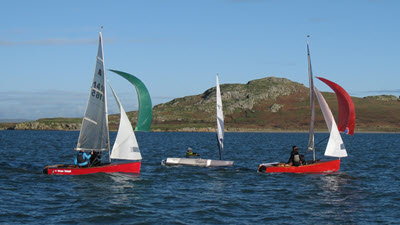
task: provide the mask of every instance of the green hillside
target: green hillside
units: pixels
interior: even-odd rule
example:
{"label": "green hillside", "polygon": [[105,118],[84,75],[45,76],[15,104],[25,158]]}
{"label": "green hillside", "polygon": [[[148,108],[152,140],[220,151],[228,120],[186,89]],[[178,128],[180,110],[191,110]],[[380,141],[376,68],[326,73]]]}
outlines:
{"label": "green hillside", "polygon": [[[221,91],[225,120],[225,131],[308,131],[310,114],[309,103],[309,89],[302,84],[283,78],[268,77],[250,81],[246,84],[221,84]],[[174,99],[169,102],[153,106],[153,116],[152,131],[216,131],[216,107],[215,86],[201,94]],[[388,95],[370,96],[363,98],[352,97],[356,111],[356,131],[369,132],[400,132],[400,101],[396,96]],[[35,121],[16,124],[7,128],[16,129],[65,130],[79,130],[81,118],[47,118]],[[323,93],[333,113],[337,118],[338,106],[335,93]],[[324,119],[316,102],[316,130],[327,131]],[[119,121],[119,115],[109,115],[110,130],[117,130]],[[128,115],[134,127],[137,119],[137,112],[129,112]]]}

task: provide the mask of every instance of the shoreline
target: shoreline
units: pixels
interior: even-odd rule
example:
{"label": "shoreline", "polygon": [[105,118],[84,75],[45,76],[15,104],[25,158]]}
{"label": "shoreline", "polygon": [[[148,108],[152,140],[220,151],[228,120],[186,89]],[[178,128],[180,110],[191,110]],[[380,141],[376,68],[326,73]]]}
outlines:
{"label": "shoreline", "polygon": [[[243,130],[228,130],[224,132],[226,133],[307,133],[310,131],[302,130],[250,130],[245,129]],[[186,133],[215,133],[216,131],[194,130],[164,130],[154,129],[156,130],[151,130],[148,132],[155,132],[153,133],[164,132],[169,132],[174,133],[172,132],[179,133],[177,132]],[[0,129],[0,131],[55,131],[76,132],[81,130],[60,130],[42,129],[44,130],[36,129]],[[355,131],[355,134],[400,134],[400,131],[396,132],[397,131]],[[317,130],[313,133],[330,133],[327,131]],[[135,131],[136,134],[138,132],[143,133],[147,132],[145,131]],[[110,130],[110,132],[117,132],[117,130]]]}

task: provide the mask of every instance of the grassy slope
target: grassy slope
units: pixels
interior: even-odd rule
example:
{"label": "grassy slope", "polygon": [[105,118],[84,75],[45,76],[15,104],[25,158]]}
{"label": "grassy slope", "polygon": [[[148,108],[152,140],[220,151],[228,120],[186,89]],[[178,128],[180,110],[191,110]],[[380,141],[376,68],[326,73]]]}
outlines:
{"label": "grassy slope", "polygon": [[[308,89],[304,85],[279,78],[265,78],[252,81],[246,84],[227,84],[221,85],[225,120],[225,130],[230,131],[308,131],[310,116]],[[215,102],[215,88],[210,88],[202,94],[175,99],[169,102],[155,106],[153,110],[153,117],[152,130],[167,131],[181,130],[186,131],[215,131],[216,127]],[[400,132],[400,103],[395,96],[361,98],[352,97],[356,110],[356,131]],[[70,124],[81,124],[81,118],[46,118],[36,121],[49,126],[59,123]],[[338,112],[338,104],[334,93],[323,93],[336,119]],[[316,101],[316,130],[327,131],[323,116]],[[118,130],[119,115],[109,115],[110,130]],[[137,112],[127,112],[134,127],[137,120]],[[276,112],[271,112],[270,107],[276,103],[282,107]],[[14,126],[16,124],[0,124],[0,128]]]}

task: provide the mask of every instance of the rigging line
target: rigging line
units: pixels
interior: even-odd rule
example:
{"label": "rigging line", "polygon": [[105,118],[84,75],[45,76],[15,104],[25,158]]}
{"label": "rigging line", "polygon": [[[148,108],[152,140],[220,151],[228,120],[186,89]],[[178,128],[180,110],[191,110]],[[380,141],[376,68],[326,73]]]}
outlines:
{"label": "rigging line", "polygon": [[329,135],[322,140],[316,144],[314,145],[317,146],[318,145],[324,141],[331,136]]}
{"label": "rigging line", "polygon": [[[328,138],[331,136],[329,135],[323,139],[316,144],[314,145],[314,149],[316,149],[316,147]],[[309,151],[306,151],[305,155],[308,155]]]}

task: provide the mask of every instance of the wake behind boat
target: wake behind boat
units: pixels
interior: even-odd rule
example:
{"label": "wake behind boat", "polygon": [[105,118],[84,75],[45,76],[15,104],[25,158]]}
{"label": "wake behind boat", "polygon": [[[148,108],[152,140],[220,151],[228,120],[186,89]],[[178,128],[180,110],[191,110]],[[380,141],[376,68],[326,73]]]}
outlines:
{"label": "wake behind boat", "polygon": [[[339,131],[341,131],[351,135],[354,134],[355,122],[355,110],[353,102],[347,92],[341,87],[335,83],[323,78],[316,77],[332,88],[336,94],[339,105],[339,128],[337,125],[330,109],[323,96],[314,85],[308,41],[307,43],[308,64],[310,93],[310,98],[311,118],[309,135],[308,150],[313,150],[313,160],[299,166],[295,166],[284,163],[268,163],[260,164],[258,168],[258,172],[275,173],[329,173],[338,171],[340,167],[340,157],[347,157],[347,152]],[[315,113],[315,96],[317,98],[326,123],[330,133],[324,156],[326,156],[339,158],[339,159],[329,160],[323,161],[315,159],[314,121]]]}
{"label": "wake behind boat", "polygon": [[205,167],[213,167],[228,166],[232,166],[234,162],[232,161],[226,161],[222,160],[223,141],[224,135],[224,120],[221,95],[219,82],[218,75],[216,77],[216,103],[217,125],[217,141],[219,152],[219,160],[215,160],[198,158],[167,158],[166,160],[162,160],[162,164],[167,165],[185,165]]}
{"label": "wake behind boat", "polygon": [[[110,85],[112,91],[115,99],[120,110],[120,123],[116,139],[112,151],[110,149],[107,104],[105,69],[104,65],[103,52],[102,35],[100,31],[99,36],[98,54],[97,54],[95,71],[87,105],[84,117],[82,121],[82,125],[77,146],[75,150],[85,152],[96,152],[90,158],[91,160],[95,159],[86,166],[70,165],[63,164],[47,166],[43,169],[43,173],[55,175],[78,175],[96,173],[102,172],[107,173],[121,172],[126,173],[140,173],[141,161],[142,157],[139,148],[132,126],[116,94]],[[97,161],[96,155],[101,155],[108,150],[109,162]],[[116,159],[120,161],[111,163],[111,159]]]}

